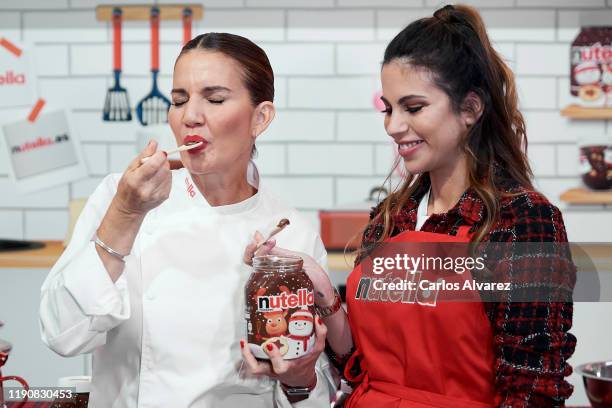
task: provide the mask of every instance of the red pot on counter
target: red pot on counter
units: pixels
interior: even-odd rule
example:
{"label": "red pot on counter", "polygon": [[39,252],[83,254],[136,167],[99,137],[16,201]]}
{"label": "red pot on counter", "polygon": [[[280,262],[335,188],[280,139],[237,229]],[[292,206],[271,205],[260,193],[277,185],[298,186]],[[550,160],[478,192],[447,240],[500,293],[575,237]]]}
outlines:
{"label": "red pot on counter", "polygon": [[371,189],[368,199],[362,202],[342,206],[335,209],[323,210],[319,211],[321,238],[327,250],[332,251],[354,250],[359,248],[361,243],[362,234],[369,221],[369,215],[372,208],[388,194],[387,190],[382,187],[376,187]]}

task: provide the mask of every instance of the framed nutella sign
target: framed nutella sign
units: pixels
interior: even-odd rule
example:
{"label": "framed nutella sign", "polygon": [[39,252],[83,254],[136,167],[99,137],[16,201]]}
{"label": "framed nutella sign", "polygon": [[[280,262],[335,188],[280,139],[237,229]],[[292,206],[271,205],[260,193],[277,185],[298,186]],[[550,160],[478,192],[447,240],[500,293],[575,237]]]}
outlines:
{"label": "framed nutella sign", "polygon": [[19,192],[30,192],[73,181],[86,177],[87,173],[79,141],[70,127],[67,113],[61,110],[40,114],[34,123],[26,119],[0,125],[0,143],[4,144],[8,155],[9,173]]}
{"label": "framed nutella sign", "polygon": [[32,51],[33,47],[28,47],[15,43],[8,39],[0,37],[0,107],[10,107],[31,106],[36,100],[36,78],[33,66],[33,59]]}

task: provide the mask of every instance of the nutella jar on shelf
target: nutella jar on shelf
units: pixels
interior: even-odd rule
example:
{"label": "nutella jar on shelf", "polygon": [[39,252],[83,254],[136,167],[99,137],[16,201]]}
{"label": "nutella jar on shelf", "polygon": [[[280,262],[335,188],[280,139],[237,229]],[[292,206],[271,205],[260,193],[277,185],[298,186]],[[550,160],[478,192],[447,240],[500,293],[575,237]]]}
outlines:
{"label": "nutella jar on shelf", "polygon": [[612,140],[604,136],[597,138],[593,137],[580,142],[580,173],[584,184],[588,187],[595,190],[603,190],[612,189]]}
{"label": "nutella jar on shelf", "polygon": [[248,346],[255,357],[259,359],[270,359],[263,349],[270,344],[276,345],[284,359],[288,360],[300,357],[311,351],[314,345],[315,338],[314,329],[314,290],[313,285],[303,268],[303,259],[295,257],[267,255],[253,258],[253,271],[245,286],[245,314]]}
{"label": "nutella jar on shelf", "polygon": [[586,107],[599,107],[612,106],[612,26],[592,26],[583,28],[572,44],[570,54],[570,89],[573,103]]}

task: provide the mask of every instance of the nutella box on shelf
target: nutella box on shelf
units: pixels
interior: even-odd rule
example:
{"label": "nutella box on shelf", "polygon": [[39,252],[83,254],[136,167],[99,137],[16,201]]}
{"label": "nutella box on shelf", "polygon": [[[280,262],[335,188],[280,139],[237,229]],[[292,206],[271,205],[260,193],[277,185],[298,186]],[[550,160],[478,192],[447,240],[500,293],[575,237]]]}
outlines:
{"label": "nutella box on shelf", "polygon": [[581,31],[572,44],[571,48],[570,89],[573,103],[586,107],[612,107],[612,26],[600,27],[594,26],[592,27],[583,27]]}

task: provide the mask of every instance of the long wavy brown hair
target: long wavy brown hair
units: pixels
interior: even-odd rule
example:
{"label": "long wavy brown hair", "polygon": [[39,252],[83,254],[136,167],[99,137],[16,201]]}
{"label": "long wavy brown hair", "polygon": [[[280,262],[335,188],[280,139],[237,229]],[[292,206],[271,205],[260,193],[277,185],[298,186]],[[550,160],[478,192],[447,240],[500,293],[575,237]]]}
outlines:
{"label": "long wavy brown hair", "polygon": [[[472,108],[465,103],[468,93],[473,92],[481,98],[484,108],[480,117],[463,138],[463,149],[467,157],[469,185],[484,202],[485,210],[483,223],[472,237],[472,242],[479,242],[485,237],[499,216],[500,198],[506,194],[503,186],[517,183],[526,189],[533,190],[532,180],[533,176],[526,154],[527,142],[524,119],[518,108],[518,98],[513,74],[511,70],[491,45],[481,16],[474,8],[463,5],[449,6],[437,10],[432,17],[419,19],[406,27],[390,42],[385,51],[383,65],[396,61],[427,69],[433,74],[434,83],[449,96],[454,113]],[[384,222],[384,232],[373,244],[381,243],[394,232],[394,216],[398,214],[417,190],[427,188],[430,182],[428,173],[409,175],[381,204],[380,211],[372,222]]]}

